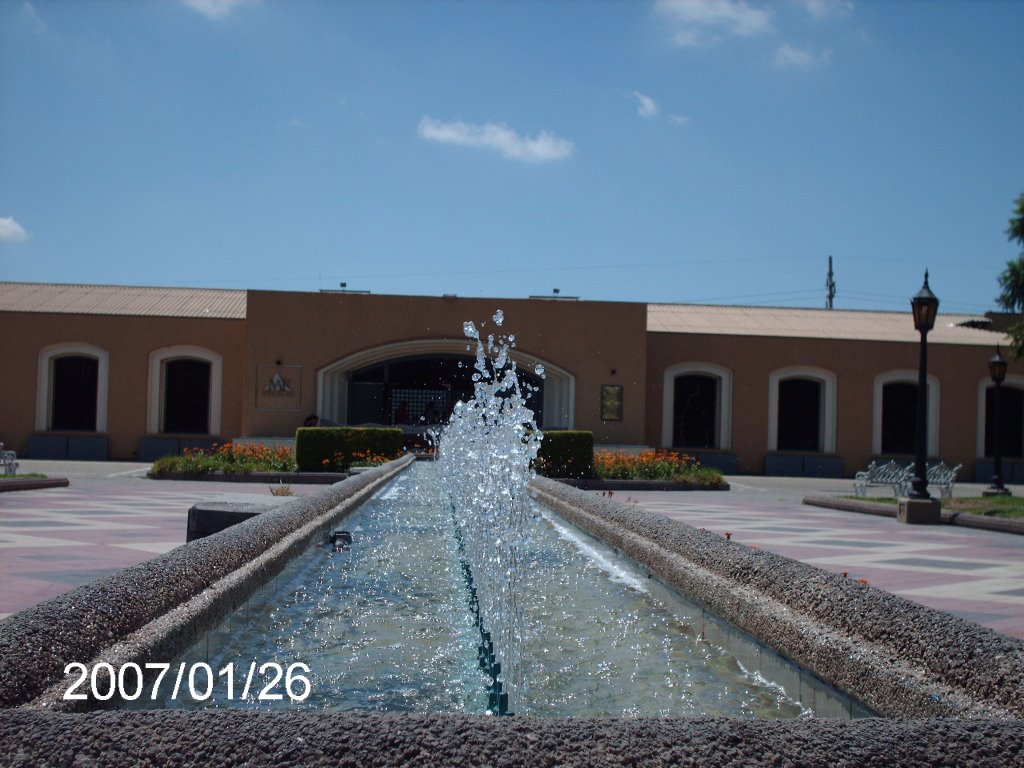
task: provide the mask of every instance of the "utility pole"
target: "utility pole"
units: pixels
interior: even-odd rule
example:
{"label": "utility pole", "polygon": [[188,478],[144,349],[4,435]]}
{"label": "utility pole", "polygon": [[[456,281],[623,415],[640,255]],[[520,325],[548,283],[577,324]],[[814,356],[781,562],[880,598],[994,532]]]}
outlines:
{"label": "utility pole", "polygon": [[833,271],[832,256],[828,255],[829,263],[827,279],[826,283],[827,293],[826,309],[833,310],[833,303],[836,293],[836,284],[834,278]]}

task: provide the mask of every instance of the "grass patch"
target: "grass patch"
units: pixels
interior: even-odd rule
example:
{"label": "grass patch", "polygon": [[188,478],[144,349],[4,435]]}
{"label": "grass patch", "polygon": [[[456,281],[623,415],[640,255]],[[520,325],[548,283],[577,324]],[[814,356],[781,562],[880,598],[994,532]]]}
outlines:
{"label": "grass patch", "polygon": [[943,500],[943,507],[948,510],[967,513],[1005,518],[1024,518],[1024,498],[1009,496],[999,496],[1001,497],[965,498],[956,498]]}
{"label": "grass patch", "polygon": [[0,476],[0,482],[15,481],[27,479],[47,479],[48,475],[37,473],[29,473],[25,474],[21,474],[10,476]]}
{"label": "grass patch", "polygon": [[[947,499],[939,499],[943,509],[948,511],[1005,518],[1024,518],[1024,498],[1011,496],[1002,496],[998,497],[959,497]],[[875,503],[896,505],[899,499],[887,497],[871,497],[847,496],[842,498]]]}
{"label": "grass patch", "polygon": [[857,501],[873,503],[897,505],[898,499],[894,497],[876,497],[856,496],[852,495],[850,496],[843,496],[839,498],[842,498]]}

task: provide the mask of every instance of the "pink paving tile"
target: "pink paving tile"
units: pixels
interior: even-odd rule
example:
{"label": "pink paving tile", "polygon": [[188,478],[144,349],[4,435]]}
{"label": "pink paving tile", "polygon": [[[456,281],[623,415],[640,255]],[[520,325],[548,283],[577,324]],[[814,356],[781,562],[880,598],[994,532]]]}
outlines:
{"label": "pink paving tile", "polygon": [[3,578],[4,588],[0,595],[0,613],[15,613],[69,591],[72,587],[65,583],[60,583],[20,576],[9,576]]}

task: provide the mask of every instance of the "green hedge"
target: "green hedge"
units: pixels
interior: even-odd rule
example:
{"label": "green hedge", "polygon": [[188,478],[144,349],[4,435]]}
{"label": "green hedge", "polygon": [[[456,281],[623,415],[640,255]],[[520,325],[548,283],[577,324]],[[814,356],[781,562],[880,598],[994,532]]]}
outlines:
{"label": "green hedge", "polygon": [[536,465],[538,473],[548,477],[573,478],[593,478],[593,432],[585,431],[555,430],[544,430]]}
{"label": "green hedge", "polygon": [[392,428],[342,427],[303,427],[296,431],[295,459],[300,472],[322,471],[348,468],[355,453],[367,453],[386,456],[390,458],[396,457],[403,452],[404,436],[401,429]]}

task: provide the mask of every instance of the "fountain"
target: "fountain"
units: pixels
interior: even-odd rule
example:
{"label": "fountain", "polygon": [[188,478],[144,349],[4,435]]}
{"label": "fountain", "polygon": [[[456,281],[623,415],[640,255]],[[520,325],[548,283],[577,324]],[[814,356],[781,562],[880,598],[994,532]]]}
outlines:
{"label": "fountain", "polygon": [[[471,605],[481,635],[480,662],[492,679],[490,712],[507,714],[523,685],[519,639],[522,634],[522,616],[519,604],[520,551],[523,545],[527,500],[526,487],[533,474],[531,468],[542,437],[520,386],[516,363],[508,356],[515,343],[515,336],[488,334],[485,342],[473,322],[464,323],[464,333],[476,346],[473,399],[458,403],[440,438],[439,459],[464,563]],[[491,318],[499,330],[503,326],[504,316],[500,309]],[[538,367],[536,374],[543,376],[543,369]]]}
{"label": "fountain", "polygon": [[[982,761],[1005,766],[1019,760],[1024,696],[1024,642],[766,552],[761,552],[539,477],[529,491],[577,529],[555,522],[521,493],[529,474],[506,469],[472,478],[463,463],[483,450],[501,459],[535,455],[537,440],[518,388],[510,382],[501,337],[482,339],[467,325],[472,339],[496,358],[477,371],[480,385],[496,394],[495,403],[462,405],[440,450],[449,502],[436,526],[455,523],[462,540],[435,547],[438,566],[427,568],[429,578],[450,570],[459,589],[447,592],[456,642],[470,645],[469,664],[453,656],[450,665],[468,667],[474,686],[444,688],[440,697],[456,701],[455,711],[517,711],[517,717],[474,718],[469,714],[299,713],[208,710],[73,714],[104,703],[64,701],[69,681],[61,672],[71,662],[117,669],[174,658],[216,629],[247,597],[262,590],[270,596],[308,556],[334,563],[333,576],[354,565],[366,531],[355,514],[389,517],[387,504],[403,506],[402,483],[426,493],[428,484],[407,473],[408,459],[351,478],[336,487],[71,592],[0,623],[0,706],[22,708],[0,711],[0,764],[55,764],[69,753],[119,764],[172,762],[231,746],[226,764],[256,763],[269,754],[278,764],[328,759],[373,766],[407,762],[523,764],[541,748],[548,763],[609,764],[723,759],[749,764],[825,764],[834,753],[884,758],[901,764]],[[531,696],[538,655],[511,638],[531,638],[531,600],[504,587],[538,573],[545,547],[529,544],[520,531],[543,524],[578,551],[596,544],[587,535],[612,546],[596,559],[621,582],[662,582],[697,599],[701,625],[713,639],[718,621],[704,615],[706,605],[785,655],[854,693],[878,712],[902,719],[838,722],[804,717],[784,723],[675,718],[601,720],[522,717],[541,708]],[[295,626],[327,652],[328,636],[306,613]],[[342,519],[353,540],[343,548],[326,544]],[[621,552],[641,565],[634,573],[614,562]],[[481,670],[473,648],[482,643],[492,655]],[[497,438],[497,423],[510,425],[514,438]],[[568,624],[567,639],[579,633],[579,617]],[[472,436],[463,447],[452,442],[459,433]],[[410,578],[410,595],[426,591]],[[504,515],[514,526],[491,527]],[[668,610],[682,626],[682,609]],[[480,493],[489,488],[497,494],[488,501]],[[479,620],[465,606],[479,606]],[[500,583],[484,585],[495,572]]]}

